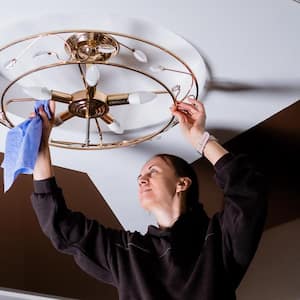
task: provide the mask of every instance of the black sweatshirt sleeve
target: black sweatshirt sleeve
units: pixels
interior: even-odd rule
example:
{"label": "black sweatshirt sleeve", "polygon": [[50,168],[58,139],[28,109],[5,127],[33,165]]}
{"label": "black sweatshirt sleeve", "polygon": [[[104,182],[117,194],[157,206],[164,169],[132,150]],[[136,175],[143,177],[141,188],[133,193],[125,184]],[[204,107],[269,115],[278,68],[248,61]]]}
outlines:
{"label": "black sweatshirt sleeve", "polygon": [[55,178],[51,178],[46,180],[34,181],[34,192],[31,198],[32,204],[43,232],[48,236],[56,249],[64,253],[72,255],[79,266],[93,277],[111,284],[115,284],[113,279],[113,275],[110,256],[112,249],[111,245],[115,242],[121,243],[123,231],[108,229],[95,221],[87,219],[82,213],[77,212],[73,212],[67,208],[60,188],[56,184]]}
{"label": "black sweatshirt sleeve", "polygon": [[262,175],[253,166],[245,155],[234,156],[231,154],[226,154],[215,165],[216,176],[215,176],[217,184],[221,187],[224,193],[224,208],[219,218],[223,239],[223,257],[229,276],[232,276],[232,281],[235,286],[238,286],[254,255],[263,231],[267,208],[266,197],[266,184]]}

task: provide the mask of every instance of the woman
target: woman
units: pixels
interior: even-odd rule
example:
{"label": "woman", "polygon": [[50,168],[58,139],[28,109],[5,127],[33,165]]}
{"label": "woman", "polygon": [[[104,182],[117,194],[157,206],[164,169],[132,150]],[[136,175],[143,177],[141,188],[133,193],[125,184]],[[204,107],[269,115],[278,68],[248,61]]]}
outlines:
{"label": "woman", "polygon": [[93,277],[116,286],[119,292],[120,299],[138,300],[197,299],[235,299],[235,292],[256,250],[263,228],[266,211],[266,203],[264,195],[264,185],[261,175],[255,171],[245,156],[233,156],[205,131],[205,111],[202,103],[189,98],[187,103],[179,102],[171,108],[173,115],[177,117],[184,134],[191,144],[215,166],[217,184],[224,190],[224,210],[209,219],[198,201],[198,187],[196,175],[188,164],[180,158],[170,155],[156,155],[144,165],[138,177],[139,198],[142,207],[152,213],[157,221],[157,226],[149,226],[147,234],[134,233],[109,229],[77,212],[72,212],[66,207],[61,190],[56,184],[49,154],[48,140],[52,125],[42,108],[39,112],[43,120],[43,138],[34,172],[34,192],[32,196],[32,203],[44,233],[49,237],[56,248],[65,253],[72,255],[79,266]]}

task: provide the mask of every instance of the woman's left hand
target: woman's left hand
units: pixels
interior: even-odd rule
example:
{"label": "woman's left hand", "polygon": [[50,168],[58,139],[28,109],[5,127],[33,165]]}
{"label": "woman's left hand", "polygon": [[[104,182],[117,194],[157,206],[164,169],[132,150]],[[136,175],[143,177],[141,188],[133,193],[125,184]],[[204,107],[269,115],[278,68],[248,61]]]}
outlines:
{"label": "woman's left hand", "polygon": [[205,130],[206,113],[205,112],[204,105],[199,101],[194,98],[186,98],[187,102],[177,102],[170,108],[173,115],[178,118],[179,123],[183,133],[190,143],[195,147]]}

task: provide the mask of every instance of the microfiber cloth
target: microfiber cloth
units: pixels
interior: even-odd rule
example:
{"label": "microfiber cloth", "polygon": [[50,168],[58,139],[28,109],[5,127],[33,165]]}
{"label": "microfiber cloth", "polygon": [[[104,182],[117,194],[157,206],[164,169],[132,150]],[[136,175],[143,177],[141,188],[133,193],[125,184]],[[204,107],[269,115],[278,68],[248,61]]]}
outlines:
{"label": "microfiber cloth", "polygon": [[36,114],[35,118],[28,119],[17,126],[9,130],[6,138],[6,142],[4,159],[1,166],[4,170],[4,192],[6,192],[11,186],[18,175],[22,173],[25,174],[32,174],[37,157],[41,140],[42,132],[42,120],[38,113],[39,106],[43,106],[47,114],[49,119],[51,119],[51,115],[48,104],[49,100],[37,100],[34,107]]}

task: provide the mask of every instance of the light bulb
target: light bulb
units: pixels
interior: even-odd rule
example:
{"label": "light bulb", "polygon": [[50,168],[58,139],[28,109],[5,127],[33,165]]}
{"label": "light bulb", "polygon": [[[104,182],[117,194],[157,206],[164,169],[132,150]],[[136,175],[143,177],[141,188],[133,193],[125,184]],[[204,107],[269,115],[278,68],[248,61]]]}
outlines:
{"label": "light bulb", "polygon": [[115,47],[109,44],[101,44],[97,47],[98,51],[99,49],[101,53],[108,54],[113,53],[116,49]]}
{"label": "light bulb", "polygon": [[137,92],[129,94],[128,99],[129,104],[143,104],[152,101],[156,96],[156,94],[151,92],[143,91],[139,92]]}
{"label": "light bulb", "polygon": [[43,56],[54,56],[59,60],[65,61],[69,59],[69,55],[64,51],[38,51],[32,55],[33,58],[37,58]]}
{"label": "light bulb", "polygon": [[86,76],[85,78],[88,85],[92,87],[97,85],[98,82],[100,77],[100,73],[97,67],[98,66],[92,65],[87,67]]}
{"label": "light bulb", "polygon": [[163,66],[159,65],[154,65],[156,66],[151,66],[150,69],[152,72],[157,73],[164,71],[165,68]]}
{"label": "light bulb", "polygon": [[108,124],[107,125],[109,129],[115,133],[119,134],[123,134],[124,130],[123,129],[118,121],[114,120],[112,123]]}
{"label": "light bulb", "polygon": [[146,55],[143,51],[135,49],[133,49],[133,55],[135,58],[137,60],[141,62],[146,63],[148,62],[148,59]]}
{"label": "light bulb", "polygon": [[44,87],[38,87],[33,86],[29,87],[25,87],[24,89],[25,93],[35,99],[40,100],[50,100],[52,97],[51,91],[48,88]]}

